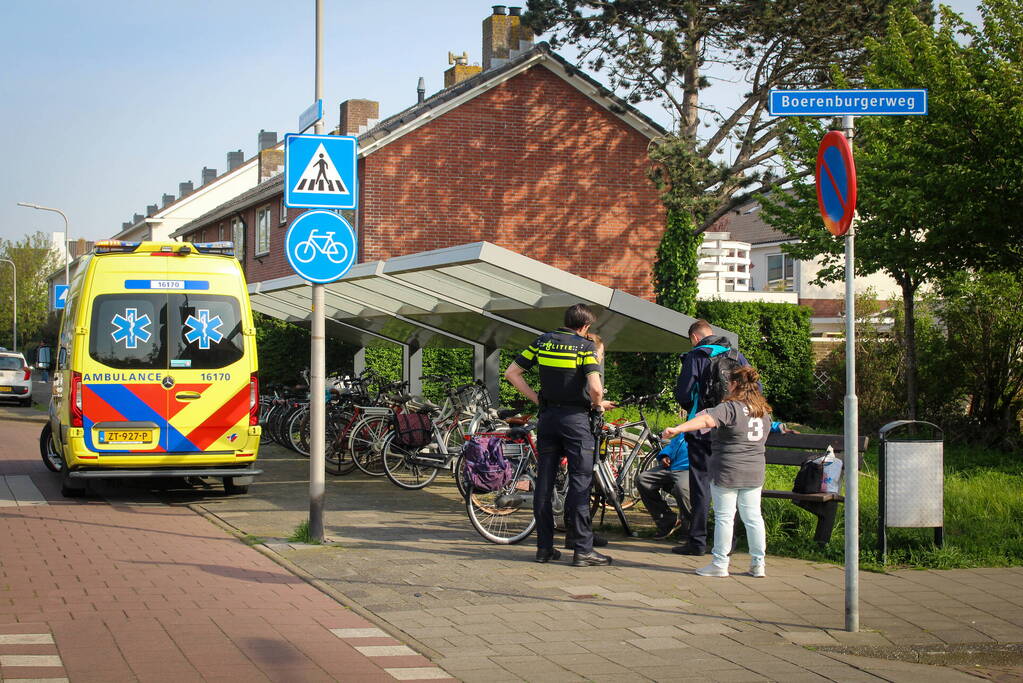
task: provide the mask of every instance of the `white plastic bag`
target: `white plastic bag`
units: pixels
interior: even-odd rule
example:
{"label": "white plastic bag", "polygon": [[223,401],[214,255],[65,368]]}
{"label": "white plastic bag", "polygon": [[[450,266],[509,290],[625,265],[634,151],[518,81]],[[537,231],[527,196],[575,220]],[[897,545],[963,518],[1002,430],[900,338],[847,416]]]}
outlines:
{"label": "white plastic bag", "polygon": [[839,493],[841,484],[843,461],[835,456],[832,446],[828,446],[827,452],[824,457],[823,464],[824,474],[821,486],[821,492],[830,493]]}

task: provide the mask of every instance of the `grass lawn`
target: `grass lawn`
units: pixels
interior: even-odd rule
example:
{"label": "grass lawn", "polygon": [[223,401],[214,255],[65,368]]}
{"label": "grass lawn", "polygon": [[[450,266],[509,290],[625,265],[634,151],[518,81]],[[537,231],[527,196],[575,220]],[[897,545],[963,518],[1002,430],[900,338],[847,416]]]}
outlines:
{"label": "grass lawn", "polygon": [[[949,569],[953,568],[1023,566],[1023,456],[980,448],[946,445],[944,453],[945,479],[945,546],[942,550],[933,546],[933,530],[889,528],[887,568],[902,567]],[[831,542],[821,550],[812,540],[817,518],[786,500],[763,499],[763,509],[767,530],[768,554],[840,563],[844,560],[844,525],[841,508]],[[882,570],[877,552],[878,488],[876,435],[870,435],[872,445],[860,474],[860,562],[863,569]],[[768,466],[766,488],[791,490],[796,467]],[[673,415],[665,413],[647,414],[652,425],[662,427],[677,423]],[[610,412],[609,417],[637,418],[634,408]]]}

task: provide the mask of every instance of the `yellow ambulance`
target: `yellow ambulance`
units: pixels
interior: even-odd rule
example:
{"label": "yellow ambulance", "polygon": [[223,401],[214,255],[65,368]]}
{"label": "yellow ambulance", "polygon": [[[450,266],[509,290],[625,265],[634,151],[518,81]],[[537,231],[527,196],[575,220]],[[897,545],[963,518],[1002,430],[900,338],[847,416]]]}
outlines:
{"label": "yellow ambulance", "polygon": [[244,493],[259,470],[255,468],[260,433],[257,363],[255,333],[245,280],[230,243],[128,242],[111,240],[96,243],[93,253],[83,258],[72,280],[60,329],[48,423],[39,437],[43,458],[49,468],[60,473],[64,496],[82,495],[90,478],[221,477],[227,493]]}

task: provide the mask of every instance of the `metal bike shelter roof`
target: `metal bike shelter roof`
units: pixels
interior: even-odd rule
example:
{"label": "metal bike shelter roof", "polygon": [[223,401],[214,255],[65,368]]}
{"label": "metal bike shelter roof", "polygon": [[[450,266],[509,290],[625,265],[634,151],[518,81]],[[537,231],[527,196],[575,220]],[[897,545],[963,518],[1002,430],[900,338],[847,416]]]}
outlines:
{"label": "metal bike shelter roof", "polygon": [[[565,307],[581,302],[588,304],[598,316],[592,329],[601,335],[609,351],[681,353],[691,348],[687,333],[695,319],[617,289],[612,289],[488,242],[479,242],[355,265],[341,280],[324,286],[328,335],[365,347],[383,342],[424,347],[475,347],[518,350],[532,342],[538,335],[562,326]],[[297,274],[248,285],[253,309],[290,322],[307,323],[311,318],[311,285]],[[735,340],[735,334],[715,327],[715,331]]]}

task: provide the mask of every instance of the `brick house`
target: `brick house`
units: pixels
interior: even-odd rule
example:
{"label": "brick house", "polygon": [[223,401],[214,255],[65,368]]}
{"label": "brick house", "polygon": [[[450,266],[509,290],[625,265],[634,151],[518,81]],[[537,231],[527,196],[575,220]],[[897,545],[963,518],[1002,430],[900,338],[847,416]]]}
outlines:
{"label": "brick house", "polygon": [[[648,176],[647,148],[651,140],[665,134],[663,129],[541,43],[534,44],[515,7],[509,15],[499,6],[483,23],[483,66],[469,65],[463,55],[445,75],[445,88],[401,112],[378,121],[378,104],[368,100],[343,101],[336,133],[359,136],[359,211],[349,216],[359,236],[361,262],[486,240],[592,280],[649,299],[653,297],[652,268],[665,220],[664,209]],[[194,241],[211,241],[227,235],[243,236],[239,256],[251,282],[293,274],[282,251],[287,224],[301,212],[283,208],[279,150],[268,150],[260,158],[262,183],[177,229],[171,237]]]}

